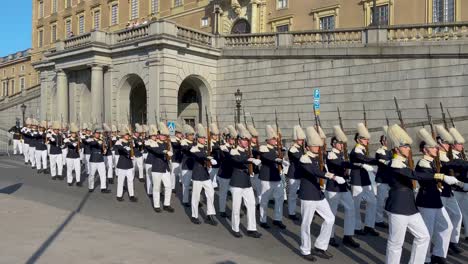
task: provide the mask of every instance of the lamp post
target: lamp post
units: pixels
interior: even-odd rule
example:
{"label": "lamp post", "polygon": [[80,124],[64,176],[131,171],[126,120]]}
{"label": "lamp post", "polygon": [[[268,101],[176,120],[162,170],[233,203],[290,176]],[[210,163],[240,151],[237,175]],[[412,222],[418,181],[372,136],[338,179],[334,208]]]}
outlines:
{"label": "lamp post", "polygon": [[239,124],[240,122],[241,105],[242,99],[242,93],[238,88],[237,90],[234,95],[235,95],[236,105],[237,113],[236,120],[236,124]]}
{"label": "lamp post", "polygon": [[24,127],[25,125],[25,114],[27,106],[23,103],[20,107],[22,112],[23,124]]}

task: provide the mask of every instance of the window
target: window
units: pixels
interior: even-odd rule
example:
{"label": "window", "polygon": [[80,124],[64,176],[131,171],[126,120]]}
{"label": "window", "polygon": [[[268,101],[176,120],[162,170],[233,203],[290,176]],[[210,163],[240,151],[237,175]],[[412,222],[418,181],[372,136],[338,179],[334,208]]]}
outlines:
{"label": "window", "polygon": [[22,72],[25,70],[25,66],[23,64],[20,69],[21,69],[21,73]]}
{"label": "window", "polygon": [[8,83],[9,82],[6,81],[2,82],[2,96],[8,96]]}
{"label": "window", "polygon": [[38,47],[42,47],[43,45],[43,31],[42,29],[38,31]]}
{"label": "window", "polygon": [[52,42],[56,42],[57,38],[57,28],[56,24],[55,24],[51,26],[51,40]]}
{"label": "window", "polygon": [[94,13],[94,30],[98,30],[100,27],[100,10],[95,10]]}
{"label": "window", "polygon": [[183,5],[183,0],[174,0],[174,7],[178,7]]}
{"label": "window", "polygon": [[20,83],[20,88],[19,86],[21,92],[22,91],[25,89],[25,79],[26,78],[22,77],[19,79]]}
{"label": "window", "polygon": [[11,80],[11,89],[10,87],[11,93],[8,94],[14,94],[15,90],[15,80]]}
{"label": "window", "polygon": [[71,0],[65,0],[65,8],[70,8],[71,6]]}
{"label": "window", "polygon": [[11,69],[12,74],[15,74],[15,67],[12,67],[12,71]]}
{"label": "window", "polygon": [[38,12],[38,17],[41,18],[44,16],[44,6],[43,1],[39,1]]}
{"label": "window", "polygon": [[277,0],[277,9],[284,9],[288,7],[288,0]]}
{"label": "window", "polygon": [[455,20],[455,0],[433,0],[433,23],[450,22],[454,22]]}
{"label": "window", "polygon": [[79,23],[79,27],[78,34],[80,35],[84,33],[85,29],[84,26],[85,28],[85,19],[84,15],[79,15],[79,19],[78,17]]}
{"label": "window", "polygon": [[118,4],[112,4],[111,9],[111,25],[115,25],[118,24]]}
{"label": "window", "polygon": [[205,27],[209,26],[209,18],[207,17],[205,17],[201,19],[201,27]]}
{"label": "window", "polygon": [[56,13],[57,11],[57,6],[58,2],[57,1],[59,0],[52,0],[52,13]]}
{"label": "window", "polygon": [[322,30],[331,30],[335,29],[335,16],[324,16],[326,17],[321,17],[319,20],[319,29]]}
{"label": "window", "polygon": [[[386,5],[384,5],[376,6],[376,10],[375,15],[376,15],[376,19],[375,21],[377,25],[388,25],[389,23],[389,7],[387,3]],[[371,9],[371,18],[370,22],[372,23],[373,19],[374,11],[372,6]]]}
{"label": "window", "polygon": [[286,25],[281,25],[276,27],[276,32],[288,32],[289,30],[289,26],[288,24]]}
{"label": "window", "polygon": [[65,22],[65,31],[66,35],[65,38],[69,37],[70,36],[72,32],[71,27],[72,29],[72,24],[71,19],[67,19]]}
{"label": "window", "polygon": [[151,0],[151,9],[153,14],[158,13],[159,11],[159,0]]}
{"label": "window", "polygon": [[131,18],[132,20],[138,18],[138,8],[139,4],[138,2],[140,1],[136,0],[131,0]]}

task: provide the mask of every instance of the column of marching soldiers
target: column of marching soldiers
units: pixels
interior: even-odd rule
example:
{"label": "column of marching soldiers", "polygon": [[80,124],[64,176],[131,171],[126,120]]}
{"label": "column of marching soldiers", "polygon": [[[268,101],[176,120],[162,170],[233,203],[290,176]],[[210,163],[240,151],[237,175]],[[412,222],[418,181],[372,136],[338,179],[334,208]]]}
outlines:
{"label": "column of marching soldiers", "polygon": [[[327,250],[329,245],[336,247],[340,245],[334,234],[334,223],[338,205],[344,206],[344,235],[342,245],[354,248],[361,246],[352,238],[356,234],[362,236],[379,236],[376,226],[389,231],[386,253],[386,263],[400,263],[406,230],[414,236],[409,263],[445,263],[448,254],[460,254],[462,250],[458,246],[463,218],[466,242],[468,239],[468,196],[467,163],[464,151],[465,140],[455,127],[435,126],[436,136],[421,128],[417,133],[419,149],[411,149],[413,140],[402,127],[396,124],[384,127],[380,139],[381,146],[372,158],[368,152],[370,135],[364,123],[358,123],[354,139],[356,144],[348,153],[347,146],[348,140],[340,125],[334,126],[330,152],[322,152],[326,137],[319,125],[303,129],[298,125],[293,128],[293,141],[287,152],[288,160],[282,157],[279,128],[267,124],[265,143],[260,145],[257,129],[252,125],[230,125],[220,131],[215,122],[206,128],[199,123],[195,129],[187,124],[176,124],[175,136],[171,136],[165,122],[149,126],[136,124],[134,133],[129,125],[96,125],[92,128],[85,124],[80,128],[75,124],[65,125],[60,122],[40,122],[28,117],[25,127],[13,127],[15,154],[18,148],[24,155],[24,161],[39,173],[50,173],[52,180],[63,180],[65,170],[68,186],[83,186],[82,171],[87,175],[89,192],[93,192],[97,172],[102,193],[110,193],[109,186],[117,178],[117,201],[124,201],[123,193],[126,188],[131,202],[137,202],[133,183],[136,173],[140,182],[146,182],[146,192],[152,199],[155,212],[175,212],[170,202],[177,183],[181,184],[183,206],[191,207],[193,224],[201,224],[199,213],[200,196],[203,189],[206,198],[207,212],[206,223],[216,226],[214,192],[218,190],[219,216],[225,218],[228,192],[232,195],[232,234],[237,238],[243,237],[239,229],[242,201],[246,210],[248,237],[261,238],[255,222],[258,209],[260,226],[265,229],[272,228],[267,221],[267,210],[270,199],[275,199],[272,225],[276,228],[285,229],[283,222],[283,204],[286,198],[289,218],[296,222],[301,221],[301,254],[306,260],[315,261],[317,257],[328,259],[333,257]],[[315,212],[323,218],[321,230],[312,248],[310,228]],[[422,157],[414,166],[411,152],[421,151]],[[366,203],[364,224],[361,220],[360,209],[362,201]],[[300,198],[300,218],[296,211],[296,200]],[[161,208],[161,195],[164,199]]]}

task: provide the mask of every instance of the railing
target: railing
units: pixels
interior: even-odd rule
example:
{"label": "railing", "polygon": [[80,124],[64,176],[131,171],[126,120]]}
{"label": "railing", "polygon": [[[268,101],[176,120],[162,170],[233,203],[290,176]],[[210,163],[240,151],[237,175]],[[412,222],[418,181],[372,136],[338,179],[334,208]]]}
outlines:
{"label": "railing", "polygon": [[468,22],[461,22],[459,23],[440,23],[432,24],[410,25],[405,25],[391,26],[387,27],[387,34],[389,42],[398,42],[421,41],[438,41],[449,40],[468,39]]}
{"label": "railing", "polygon": [[81,35],[67,39],[64,41],[65,49],[69,49],[81,46],[91,42],[91,33],[86,33]]}
{"label": "railing", "polygon": [[208,33],[200,31],[195,30],[190,28],[179,26],[177,24],[177,37],[178,37],[187,41],[190,43],[206,45],[211,46],[212,44],[212,35]]}
{"label": "railing", "polygon": [[345,29],[341,30],[321,31],[312,31],[292,32],[292,44],[296,46],[312,45],[335,44],[339,45],[339,44],[362,43],[362,37],[363,31],[362,27],[357,29]]}
{"label": "railing", "polygon": [[275,47],[277,44],[277,33],[265,33],[263,34],[240,34],[225,36],[225,46],[228,47]]}
{"label": "railing", "polygon": [[2,129],[0,129],[0,155],[6,154],[6,155],[10,156],[10,148],[12,139],[12,135],[8,132]]}
{"label": "railing", "polygon": [[117,37],[117,43],[119,43],[133,40],[148,36],[149,32],[149,24],[145,24],[145,25],[138,26],[133,28],[123,30],[116,33]]}

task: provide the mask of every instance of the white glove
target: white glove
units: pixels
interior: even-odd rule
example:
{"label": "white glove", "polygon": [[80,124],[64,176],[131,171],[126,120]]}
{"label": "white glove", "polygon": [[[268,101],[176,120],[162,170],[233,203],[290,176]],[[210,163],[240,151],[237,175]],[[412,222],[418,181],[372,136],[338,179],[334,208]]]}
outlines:
{"label": "white glove", "polygon": [[455,177],[451,176],[449,176],[445,175],[443,180],[446,184],[451,185],[457,184],[458,182],[458,181]]}
{"label": "white glove", "polygon": [[211,166],[212,165],[214,166],[217,165],[217,161],[216,160],[212,158],[213,159],[210,159]]}
{"label": "white glove", "polygon": [[253,162],[254,165],[259,166],[261,164],[261,160],[259,159],[254,159]]}
{"label": "white glove", "polygon": [[464,191],[468,191],[468,183],[464,183],[463,191],[464,189]]}
{"label": "white glove", "polygon": [[126,145],[125,150],[130,151],[131,149],[131,148],[127,146]]}
{"label": "white glove", "polygon": [[142,142],[140,142],[136,143],[140,146],[142,145]]}
{"label": "white glove", "polygon": [[277,158],[276,157],[275,162],[281,164],[283,161],[283,159]]}
{"label": "white glove", "polygon": [[325,177],[330,179],[335,175],[333,173],[327,172],[325,173]]}
{"label": "white glove", "polygon": [[229,150],[226,146],[222,145],[221,147],[220,145],[220,149],[224,152],[229,152]]}
{"label": "white glove", "polygon": [[53,137],[49,137],[49,139],[51,142],[55,142],[55,138]]}
{"label": "white glove", "polygon": [[85,141],[89,143],[93,141],[95,140],[93,138],[89,138]]}
{"label": "white glove", "polygon": [[289,166],[289,162],[285,160],[283,160],[282,164],[284,167],[288,167]]}
{"label": "white glove", "polygon": [[166,154],[167,156],[172,157],[173,155],[174,154],[170,151],[167,151]]}
{"label": "white glove", "polygon": [[385,165],[388,165],[390,161],[382,159],[379,159],[379,163],[380,162]]}
{"label": "white glove", "polygon": [[207,156],[207,159],[212,160],[214,158],[211,156]]}
{"label": "white glove", "polygon": [[371,166],[367,164],[363,164],[362,167],[363,168],[368,172],[374,172],[374,168]]}
{"label": "white glove", "polygon": [[77,143],[75,143],[71,144],[75,147],[77,146]]}
{"label": "white glove", "polygon": [[458,181],[458,183],[456,185],[461,188],[464,188],[465,183],[461,181]]}
{"label": "white glove", "polygon": [[346,182],[344,178],[339,176],[336,176],[332,179],[335,179],[333,180],[339,184],[344,184]]}
{"label": "white glove", "polygon": [[70,142],[70,141],[67,137],[66,140],[65,138],[63,142],[66,143]]}

